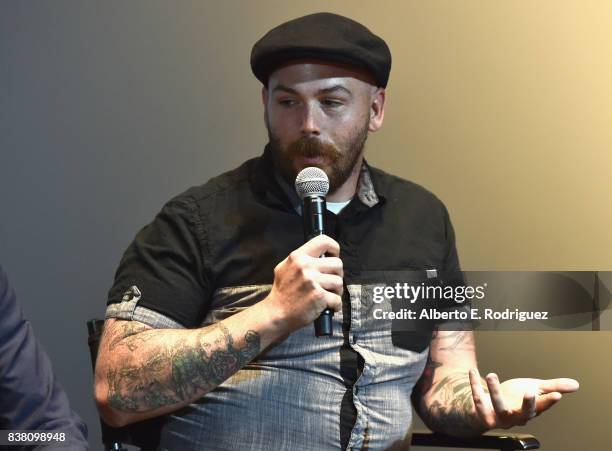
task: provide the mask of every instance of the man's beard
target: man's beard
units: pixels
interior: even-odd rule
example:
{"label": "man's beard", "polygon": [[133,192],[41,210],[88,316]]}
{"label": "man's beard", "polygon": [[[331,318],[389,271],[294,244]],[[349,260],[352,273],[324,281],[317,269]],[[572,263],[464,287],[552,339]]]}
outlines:
{"label": "man's beard", "polygon": [[275,167],[283,178],[292,186],[298,173],[306,166],[299,161],[300,157],[313,158],[320,157],[323,162],[306,165],[319,167],[325,171],[329,179],[330,186],[329,193],[333,193],[348,180],[363,151],[368,133],[368,122],[363,127],[357,130],[349,137],[344,149],[339,149],[336,145],[322,142],[318,138],[304,136],[293,142],[286,148],[282,147],[278,138],[273,134],[268,125],[269,146]]}

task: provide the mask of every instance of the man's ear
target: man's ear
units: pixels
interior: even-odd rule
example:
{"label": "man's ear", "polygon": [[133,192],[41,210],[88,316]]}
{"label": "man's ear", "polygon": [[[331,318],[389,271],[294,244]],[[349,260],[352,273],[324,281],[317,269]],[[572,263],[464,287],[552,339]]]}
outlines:
{"label": "man's ear", "polygon": [[263,86],[261,91],[262,101],[264,109],[264,122],[267,127],[268,121],[268,113],[267,109],[268,101],[268,91],[266,87],[267,86]]}
{"label": "man's ear", "polygon": [[370,104],[370,114],[368,131],[374,132],[381,128],[383,123],[384,117],[385,95],[386,97],[385,88],[376,88],[376,90],[372,96]]}

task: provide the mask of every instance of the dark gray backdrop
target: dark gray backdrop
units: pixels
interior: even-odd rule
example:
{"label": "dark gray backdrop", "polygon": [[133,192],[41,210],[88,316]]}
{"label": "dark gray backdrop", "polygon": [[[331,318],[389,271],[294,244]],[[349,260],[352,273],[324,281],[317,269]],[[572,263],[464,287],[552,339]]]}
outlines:
{"label": "dark gray backdrop", "polygon": [[[217,39],[240,15],[231,4],[215,14],[209,14],[205,4],[186,5],[174,11],[167,2],[62,2],[1,2],[0,9],[0,197],[2,208],[0,224],[0,259],[37,334],[52,359],[57,376],[63,384],[75,408],[90,426],[90,443],[99,448],[99,428],[91,394],[92,380],[86,341],[85,319],[103,316],[106,294],[122,252],[134,235],[171,196],[259,153],[266,137],[260,119],[258,82],[247,77],[251,39],[238,43],[232,54],[231,70],[224,65],[230,57],[219,52]],[[249,83],[233,82],[230,72],[240,73]]]}

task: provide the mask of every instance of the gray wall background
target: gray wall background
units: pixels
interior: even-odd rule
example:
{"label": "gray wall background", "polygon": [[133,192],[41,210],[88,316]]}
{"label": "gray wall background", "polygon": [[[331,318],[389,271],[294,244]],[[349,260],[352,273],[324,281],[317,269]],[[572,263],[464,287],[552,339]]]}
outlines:
{"label": "gray wall background", "polygon": [[[484,1],[306,2],[180,1],[82,2],[65,0],[40,2],[2,1],[0,14],[0,259],[75,408],[89,424],[92,448],[99,449],[99,427],[91,393],[92,379],[86,341],[85,320],[103,315],[106,295],[120,256],[139,228],[148,223],[169,197],[259,154],[266,140],[258,85],[247,64],[252,43],[272,26],[299,15],[324,10],[346,14],[368,25],[388,41],[394,57],[384,129],[369,140],[367,157],[374,165],[426,185],[445,201],[453,217],[464,269],[612,270],[612,171],[612,64],[609,55],[612,48],[611,3],[577,1],[493,2]],[[582,389],[524,428],[540,437],[545,450],[608,449],[606,411],[612,402],[609,388],[611,333],[548,332],[525,334],[479,333],[480,369],[499,372],[503,379],[520,376],[542,377],[569,376],[581,380]]]}

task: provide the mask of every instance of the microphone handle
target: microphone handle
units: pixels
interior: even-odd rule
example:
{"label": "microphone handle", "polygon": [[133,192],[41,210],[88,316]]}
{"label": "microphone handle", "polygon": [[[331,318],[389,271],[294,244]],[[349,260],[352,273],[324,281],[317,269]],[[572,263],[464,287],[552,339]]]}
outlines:
{"label": "microphone handle", "polygon": [[[316,236],[321,235],[325,233],[325,218],[326,204],[325,197],[321,196],[306,196],[303,200],[303,225],[305,242]],[[317,337],[333,335],[332,319],[334,314],[333,310],[326,308],[314,322],[315,334]],[[323,254],[321,258],[326,257]]]}

